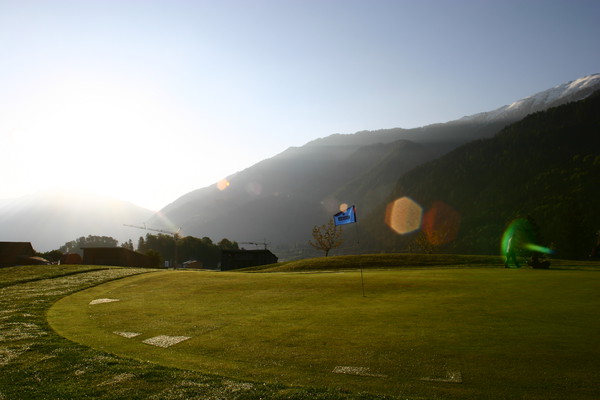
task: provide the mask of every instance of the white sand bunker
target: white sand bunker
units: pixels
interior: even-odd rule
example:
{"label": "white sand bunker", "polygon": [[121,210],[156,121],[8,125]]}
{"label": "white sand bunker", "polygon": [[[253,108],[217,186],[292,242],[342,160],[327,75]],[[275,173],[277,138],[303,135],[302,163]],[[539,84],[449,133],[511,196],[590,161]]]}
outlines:
{"label": "white sand bunker", "polygon": [[119,299],[115,299],[104,298],[100,299],[97,299],[93,300],[88,304],[92,305],[105,303],[116,302],[121,300]]}
{"label": "white sand bunker", "polygon": [[462,377],[462,373],[459,371],[448,371],[444,377],[430,377],[422,378],[419,380],[426,381],[436,382],[455,383],[461,383],[463,382]]}
{"label": "white sand bunker", "polygon": [[188,339],[191,337],[183,336],[170,336],[162,335],[158,336],[144,340],[143,343],[159,347],[166,348],[172,346]]}
{"label": "white sand bunker", "polygon": [[332,373],[343,374],[360,376],[371,377],[376,377],[385,378],[388,376],[386,375],[372,373],[368,367],[344,366],[337,366],[333,369]]}
{"label": "white sand bunker", "polygon": [[133,338],[138,336],[142,334],[141,333],[133,332],[116,332],[115,330],[114,334],[127,338]]}

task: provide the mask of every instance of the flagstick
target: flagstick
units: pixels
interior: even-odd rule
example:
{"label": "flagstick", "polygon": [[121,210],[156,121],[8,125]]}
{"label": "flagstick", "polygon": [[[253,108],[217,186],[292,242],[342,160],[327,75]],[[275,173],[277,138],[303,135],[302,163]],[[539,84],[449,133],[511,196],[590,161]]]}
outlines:
{"label": "flagstick", "polygon": [[[362,287],[363,297],[366,297],[365,292],[364,282],[363,273],[362,265],[360,267],[361,275],[361,279]],[[361,263],[362,264],[362,260]]]}
{"label": "flagstick", "polygon": [[[355,209],[354,205],[346,208],[346,211],[341,211],[333,216],[334,221],[334,225],[345,225],[353,222],[356,226],[356,242],[357,250],[359,245],[358,222],[356,216]],[[365,293],[363,272],[362,263],[362,259],[359,259],[359,266],[361,274],[361,281],[362,287],[363,297],[366,297]]]}
{"label": "flagstick", "polygon": [[[362,260],[360,254],[358,254],[359,260],[359,265],[361,276],[362,293],[363,297],[366,297],[365,292],[364,281],[362,264]],[[357,249],[359,244],[360,244],[359,237],[358,223],[356,221],[355,225],[356,229],[356,237]]]}

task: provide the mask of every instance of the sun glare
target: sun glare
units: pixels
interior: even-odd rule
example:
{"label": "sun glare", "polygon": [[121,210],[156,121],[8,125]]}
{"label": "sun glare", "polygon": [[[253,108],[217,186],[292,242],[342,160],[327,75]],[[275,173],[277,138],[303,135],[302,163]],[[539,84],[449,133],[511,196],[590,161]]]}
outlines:
{"label": "sun glare", "polygon": [[7,140],[12,160],[27,160],[26,164],[19,167],[20,179],[29,182],[39,190],[67,184],[110,196],[135,202],[140,199],[140,192],[161,184],[156,178],[164,168],[174,168],[169,163],[175,163],[175,154],[187,155],[191,150],[176,151],[178,144],[172,134],[190,135],[188,125],[171,106],[145,88],[138,88],[128,83],[79,78],[56,79],[52,85],[47,85],[37,89],[18,110],[11,122],[11,135]]}

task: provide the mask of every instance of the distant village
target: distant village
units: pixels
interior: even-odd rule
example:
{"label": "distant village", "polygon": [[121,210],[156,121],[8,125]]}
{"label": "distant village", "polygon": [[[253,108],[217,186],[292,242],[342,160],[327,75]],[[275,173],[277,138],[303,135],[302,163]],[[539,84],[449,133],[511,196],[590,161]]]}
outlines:
{"label": "distant village", "polygon": [[160,258],[135,251],[125,247],[82,247],[83,256],[77,253],[70,253],[62,254],[58,260],[52,262],[38,255],[30,242],[0,242],[0,267],[7,267],[23,265],[74,264],[146,268],[198,269],[207,269],[224,271],[269,264],[277,263],[278,259],[269,249],[258,249],[220,250],[220,260],[216,266],[204,266],[202,262],[197,260],[187,260],[182,262],[172,261],[161,262]]}

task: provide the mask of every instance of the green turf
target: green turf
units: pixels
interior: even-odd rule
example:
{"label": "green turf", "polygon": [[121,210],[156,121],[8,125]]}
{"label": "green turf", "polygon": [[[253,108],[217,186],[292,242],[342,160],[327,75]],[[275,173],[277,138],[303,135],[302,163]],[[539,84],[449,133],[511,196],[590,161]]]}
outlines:
{"label": "green turf", "polygon": [[[367,269],[364,274],[366,297],[362,296],[360,272],[252,274],[166,271],[119,280],[76,293],[59,301],[49,312],[49,319],[55,330],[70,339],[106,352],[165,365],[248,381],[334,389],[349,393],[366,392],[410,398],[590,398],[597,398],[600,392],[596,374],[600,366],[600,325],[598,321],[600,275],[593,266],[588,270],[507,270],[499,268],[446,268],[375,270]],[[157,335],[186,336],[190,339],[168,348],[159,348],[141,342]],[[323,261],[314,261],[318,270],[339,269],[339,258],[325,265]],[[102,298],[120,299],[116,302],[89,305],[90,301]],[[127,339],[112,332],[138,332],[138,337]],[[354,265],[356,260],[346,259],[345,265]],[[445,267],[465,265],[446,262]],[[332,371],[350,372],[355,374],[339,374]],[[368,265],[365,258],[359,264]]]}
{"label": "green turf", "polygon": [[[364,269],[433,268],[437,269],[444,268],[477,268],[481,267],[494,268],[504,268],[504,258],[499,256],[478,255],[440,254],[415,254],[399,253],[397,254],[369,254],[361,255],[321,257],[245,268],[237,271],[244,272],[286,272],[348,270]],[[552,259],[552,269],[560,269],[597,270],[600,265],[599,261],[577,261]],[[525,266],[527,260],[523,258],[521,263]]]}
{"label": "green turf", "polygon": [[225,399],[276,399],[297,400],[306,399],[329,400],[371,400],[384,398],[370,395],[342,392],[333,388],[325,389],[306,387],[293,387],[247,382],[204,373],[165,367],[152,363],[121,357],[74,343],[58,335],[51,329],[46,320],[46,312],[56,300],[80,290],[125,277],[147,272],[149,270],[104,267],[100,270],[86,266],[71,266],[73,273],[66,275],[54,266],[24,266],[15,268],[0,268],[0,281],[7,283],[0,290],[0,400],[79,399],[108,399],[147,400],[202,399],[210,400]]}

